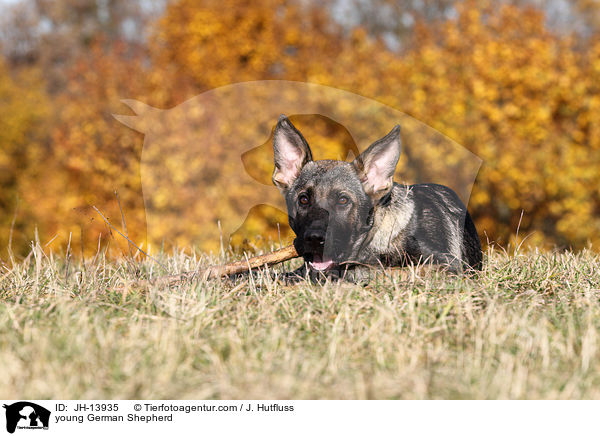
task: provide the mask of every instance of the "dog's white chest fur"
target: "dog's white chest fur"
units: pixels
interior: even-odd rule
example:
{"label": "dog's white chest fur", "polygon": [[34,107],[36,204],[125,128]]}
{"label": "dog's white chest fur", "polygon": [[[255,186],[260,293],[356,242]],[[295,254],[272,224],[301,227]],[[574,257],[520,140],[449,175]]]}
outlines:
{"label": "dog's white chest fur", "polygon": [[408,224],[412,216],[414,209],[414,205],[411,201],[407,201],[400,210],[395,209],[393,213],[387,213],[383,211],[376,212],[374,218],[374,223],[373,227],[374,233],[369,245],[376,253],[390,253],[395,252],[397,248],[394,243],[404,230]]}

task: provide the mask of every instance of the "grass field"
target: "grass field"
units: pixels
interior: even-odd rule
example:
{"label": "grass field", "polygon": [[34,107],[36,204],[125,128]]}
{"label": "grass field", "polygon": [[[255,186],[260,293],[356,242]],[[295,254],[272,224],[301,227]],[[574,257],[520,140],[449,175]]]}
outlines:
{"label": "grass field", "polygon": [[[46,254],[38,247],[21,263],[4,267],[0,280],[0,398],[63,399],[153,398],[158,399],[371,399],[600,399],[600,257],[593,252],[508,254],[488,251],[483,272],[476,278],[456,278],[435,270],[408,272],[405,277],[387,277],[382,273],[366,287],[344,283],[282,285],[265,274],[238,282],[218,281],[182,283],[168,287],[135,280],[167,274],[151,260],[110,262],[101,255],[82,264]],[[171,273],[189,270],[220,259],[176,254],[159,257]]]}

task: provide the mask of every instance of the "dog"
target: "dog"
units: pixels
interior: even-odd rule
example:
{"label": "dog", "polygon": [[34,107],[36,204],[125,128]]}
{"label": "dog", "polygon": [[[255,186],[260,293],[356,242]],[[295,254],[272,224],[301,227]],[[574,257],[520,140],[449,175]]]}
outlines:
{"label": "dog", "polygon": [[410,264],[427,263],[442,264],[452,273],[474,272],[482,268],[482,255],[481,244],[473,221],[465,206],[454,191],[445,186],[430,183],[410,185],[395,184],[393,177],[401,152],[400,126],[396,125],[387,135],[372,144],[352,162],[329,160],[314,161],[307,141],[286,116],[281,115],[273,132],[274,166],[272,181],[285,198],[290,225],[296,236],[294,246],[305,262],[301,270],[322,276],[346,275],[350,271],[366,266],[406,266]]}

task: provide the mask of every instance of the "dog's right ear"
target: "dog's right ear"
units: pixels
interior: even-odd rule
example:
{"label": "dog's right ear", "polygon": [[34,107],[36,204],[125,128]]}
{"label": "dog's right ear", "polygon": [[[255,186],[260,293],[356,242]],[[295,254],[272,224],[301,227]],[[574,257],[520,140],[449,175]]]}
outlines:
{"label": "dog's right ear", "polygon": [[281,192],[285,194],[291,185],[298,176],[303,166],[312,160],[312,154],[308,144],[303,136],[293,125],[285,115],[281,115],[279,119],[273,135],[274,160],[275,166],[272,179],[274,184],[278,187]]}

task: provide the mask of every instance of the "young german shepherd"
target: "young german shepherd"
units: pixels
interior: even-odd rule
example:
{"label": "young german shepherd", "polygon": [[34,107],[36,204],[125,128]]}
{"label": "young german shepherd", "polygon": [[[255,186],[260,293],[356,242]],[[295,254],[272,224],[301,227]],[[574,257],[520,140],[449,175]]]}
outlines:
{"label": "young german shepherd", "polygon": [[275,128],[273,142],[275,167],[272,180],[286,199],[290,225],[296,235],[294,246],[313,275],[342,276],[362,265],[404,266],[410,263],[427,262],[442,264],[455,273],[481,269],[482,255],[480,241],[474,224],[466,208],[454,191],[447,187],[435,184],[399,185],[392,180],[401,152],[400,126],[396,126],[385,136],[375,142],[351,163],[333,160],[313,161],[308,143],[287,117],[281,115]]}

